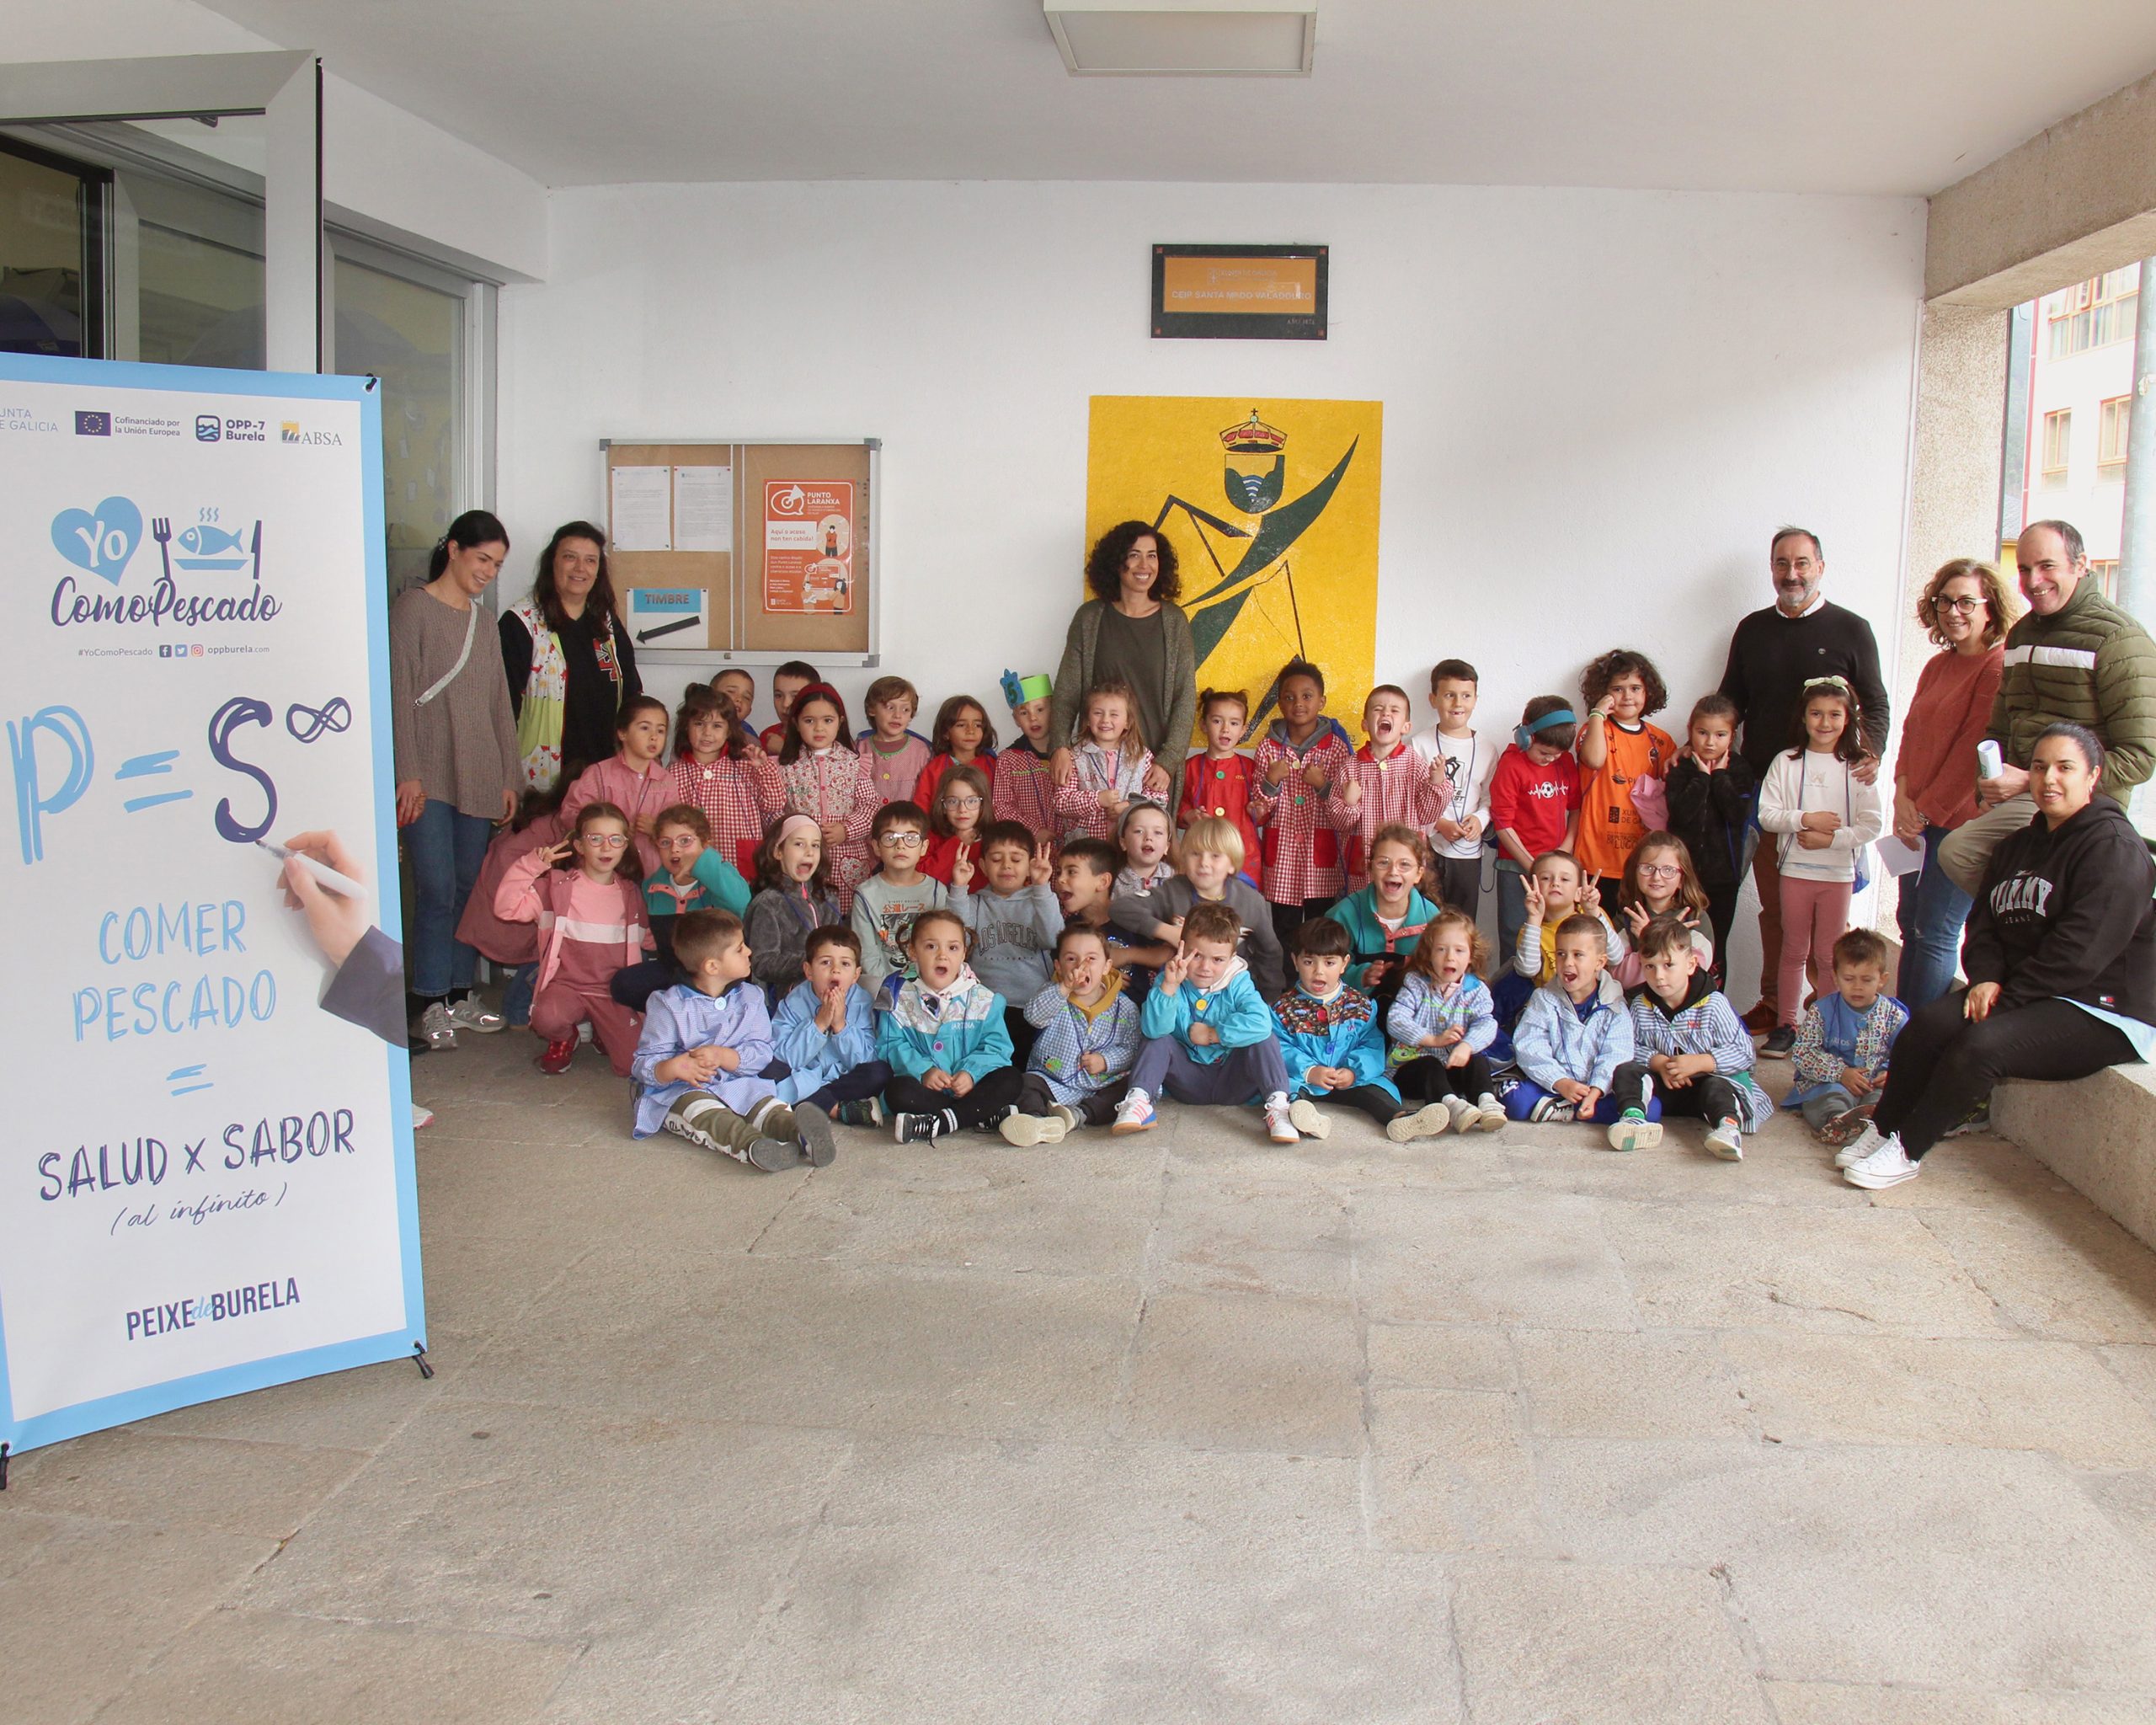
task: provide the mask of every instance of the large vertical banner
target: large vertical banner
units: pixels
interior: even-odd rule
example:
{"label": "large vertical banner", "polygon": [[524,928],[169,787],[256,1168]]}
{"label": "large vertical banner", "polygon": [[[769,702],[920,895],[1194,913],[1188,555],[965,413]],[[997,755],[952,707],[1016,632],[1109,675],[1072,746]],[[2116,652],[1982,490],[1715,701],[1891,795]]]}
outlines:
{"label": "large vertical banner", "polygon": [[[0,921],[7,959],[7,1120],[0,1156],[0,1441],[25,1449],[190,1402],[410,1352],[424,1335],[406,1049],[354,1020],[401,988],[389,715],[379,401],[365,381],[0,355],[0,590],[6,594],[10,670],[0,689],[10,794],[0,806]],[[304,832],[334,832],[366,895],[345,937],[319,943],[284,893],[271,844]]]}
{"label": "large vertical banner", "polygon": [[1349,401],[1095,396],[1090,405],[1086,544],[1118,522],[1135,518],[1156,525],[1177,550],[1181,574],[1181,605],[1191,617],[1202,687],[1242,688],[1251,698],[1252,734],[1273,714],[1273,685],[1282,664],[1299,654],[1323,667],[1328,680],[1327,709],[1353,733],[1374,672],[1382,403]]}

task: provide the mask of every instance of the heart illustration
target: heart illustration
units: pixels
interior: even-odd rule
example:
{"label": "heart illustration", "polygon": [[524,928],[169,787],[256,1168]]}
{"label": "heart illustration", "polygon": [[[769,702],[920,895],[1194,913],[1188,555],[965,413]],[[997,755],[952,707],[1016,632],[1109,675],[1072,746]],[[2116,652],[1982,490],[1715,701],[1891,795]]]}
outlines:
{"label": "heart illustration", "polygon": [[143,522],[140,510],[130,499],[109,495],[90,511],[77,508],[61,510],[52,521],[51,532],[56,548],[71,563],[117,585],[141,539]]}

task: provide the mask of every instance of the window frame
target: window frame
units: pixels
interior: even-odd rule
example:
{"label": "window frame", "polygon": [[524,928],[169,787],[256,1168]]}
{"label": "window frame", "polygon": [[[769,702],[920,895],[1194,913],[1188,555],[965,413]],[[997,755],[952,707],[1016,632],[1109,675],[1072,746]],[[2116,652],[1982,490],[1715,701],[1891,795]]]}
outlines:
{"label": "window frame", "polygon": [[[2040,477],[2047,479],[2065,478],[2070,470],[2073,410],[2070,407],[2046,411],[2041,417]],[[2052,458],[2055,448],[2058,458],[2054,464]]]}

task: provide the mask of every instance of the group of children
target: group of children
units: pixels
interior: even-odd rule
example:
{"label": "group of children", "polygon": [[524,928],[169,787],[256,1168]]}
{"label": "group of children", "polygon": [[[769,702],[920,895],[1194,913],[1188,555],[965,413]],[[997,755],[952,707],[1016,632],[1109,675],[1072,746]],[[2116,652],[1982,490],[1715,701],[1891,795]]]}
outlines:
{"label": "group of children", "polygon": [[[901,1142],[990,1128],[1017,1146],[1053,1143],[1086,1126],[1139,1133],[1156,1123],[1158,1102],[1257,1105],[1273,1142],[1326,1136],[1337,1107],[1364,1113],[1398,1143],[1523,1121],[1594,1121],[1618,1150],[1656,1143],[1665,1113],[1700,1117],[1710,1151],[1732,1161],[1774,1106],[1753,1079],[1754,1044],[1717,984],[1737,890],[1758,836],[1781,846],[1788,901],[1781,1000],[1798,1001],[1807,959],[1832,968],[1838,988],[1787,1024],[1797,1073],[1789,1105],[1838,1143],[1856,1135],[1904,1014],[1883,992],[1884,944],[1844,927],[1858,848],[1878,831],[1878,795],[1860,773],[1854,697],[1834,679],[1807,688],[1801,734],[1759,787],[1732,747],[1738,715],[1719,695],[1694,705],[1684,746],[1650,722],[1668,696],[1646,656],[1620,650],[1587,667],[1583,720],[1563,696],[1537,697],[1502,750],[1472,729],[1479,679],[1464,660],[1441,661],[1430,678],[1436,727],[1418,735],[1406,692],[1381,685],[1364,702],[1360,746],[1326,713],[1323,673],[1300,658],[1283,666],[1272,694],[1279,714],[1246,755],[1251,702],[1240,691],[1202,694],[1204,749],[1187,758],[1173,807],[1152,798],[1131,690],[1111,680],[1086,690],[1066,766],[1048,750],[1049,680],[1006,675],[1002,691],[1017,735],[1003,748],[982,702],[953,696],[921,737],[914,686],[890,676],[871,685],[857,740],[841,695],[803,663],[774,674],[777,724],[751,733],[755,681],[738,668],[689,688],[671,721],[648,695],[622,703],[616,756],[564,780],[497,839],[458,935],[515,971],[506,1009],[543,1039],[542,1070],[567,1071],[584,1030],[637,1089],[635,1135],[666,1130],[766,1170],[831,1159],[831,1121],[889,1125]],[[1476,916],[1485,848],[1494,848],[1502,975],[1492,978]]]}

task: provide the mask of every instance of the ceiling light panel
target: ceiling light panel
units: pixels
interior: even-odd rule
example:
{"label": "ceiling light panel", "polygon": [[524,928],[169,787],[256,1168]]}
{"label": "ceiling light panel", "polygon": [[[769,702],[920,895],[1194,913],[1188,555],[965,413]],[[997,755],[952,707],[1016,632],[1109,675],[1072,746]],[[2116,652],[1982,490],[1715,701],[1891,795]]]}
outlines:
{"label": "ceiling light panel", "polygon": [[1044,14],[1067,68],[1073,76],[1306,76],[1310,72],[1315,41],[1317,0],[1043,0]]}

